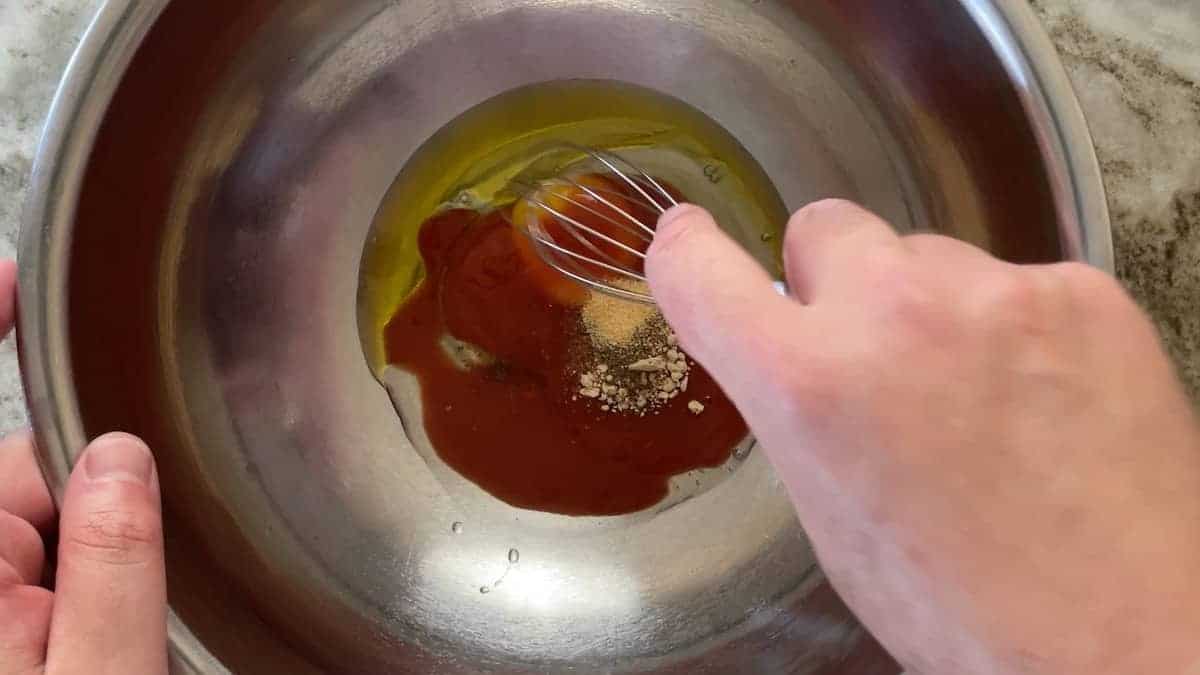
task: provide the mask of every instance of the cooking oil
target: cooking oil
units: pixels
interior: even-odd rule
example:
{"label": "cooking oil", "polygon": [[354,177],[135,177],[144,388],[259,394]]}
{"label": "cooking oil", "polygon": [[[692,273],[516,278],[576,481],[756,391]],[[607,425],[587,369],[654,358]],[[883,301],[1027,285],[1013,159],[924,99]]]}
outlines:
{"label": "cooking oil", "polygon": [[779,241],[787,213],[782,199],[759,165],[731,134],[701,111],[673,97],[632,84],[605,80],[566,80],[535,84],[506,92],[477,105],[443,127],[414,153],[394,182],[378,210],[363,255],[359,291],[359,326],[365,353],[377,376],[385,368],[383,338],[385,324],[424,277],[424,269],[418,249],[418,232],[423,222],[444,208],[489,210],[507,205],[517,198],[513,179],[530,182],[549,177],[578,158],[562,151],[567,144],[595,147],[619,153],[649,173],[675,186],[691,201],[709,209],[723,228],[770,270],[780,269]]}

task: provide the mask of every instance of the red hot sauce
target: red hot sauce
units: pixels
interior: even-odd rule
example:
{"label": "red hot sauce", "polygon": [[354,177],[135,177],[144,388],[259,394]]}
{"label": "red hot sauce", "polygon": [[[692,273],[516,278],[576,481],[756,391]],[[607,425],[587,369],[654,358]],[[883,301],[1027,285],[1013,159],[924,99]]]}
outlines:
{"label": "red hot sauce", "polygon": [[[643,414],[603,410],[597,400],[580,395],[578,360],[589,344],[579,316],[587,293],[531,257],[525,236],[511,224],[511,208],[484,213],[468,210],[447,210],[428,219],[419,230],[419,245],[426,271],[425,279],[385,326],[387,362],[415,374],[420,384],[426,432],[441,460],[494,496],[516,507],[579,516],[619,515],[648,508],[666,497],[670,477],[695,469],[722,465],[748,431],[740,415],[710,376],[698,365],[691,365],[686,392]],[[466,365],[446,348],[448,339],[472,346],[471,352],[487,355]],[[690,403],[703,405],[700,414],[689,408]]]}

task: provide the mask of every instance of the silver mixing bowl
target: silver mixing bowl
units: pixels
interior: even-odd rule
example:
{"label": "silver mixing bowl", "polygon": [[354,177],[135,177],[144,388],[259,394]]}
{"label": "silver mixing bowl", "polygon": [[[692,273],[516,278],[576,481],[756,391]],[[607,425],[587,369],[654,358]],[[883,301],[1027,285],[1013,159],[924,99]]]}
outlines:
{"label": "silver mixing bowl", "polygon": [[623,517],[574,518],[517,510],[493,499],[415,447],[363,359],[355,316],[359,260],[379,201],[411,153],[446,121],[488,97],[526,83],[561,78],[615,78],[671,93],[706,112],[740,139],[770,175],[790,208],[832,194],[863,201],[903,228],[925,225],[977,243],[1012,261],[1079,259],[1109,268],[1111,251],[1101,183],[1084,121],[1051,46],[1022,0],[108,0],[72,61],[39,151],[21,247],[20,343],[27,391],[45,472],[58,491],[86,437],[118,427],[147,437],[159,458],[167,522],[173,664],[177,673],[474,673],[479,672],[892,673],[897,670],[830,591],[762,454],[753,452],[704,493],[671,506]]}

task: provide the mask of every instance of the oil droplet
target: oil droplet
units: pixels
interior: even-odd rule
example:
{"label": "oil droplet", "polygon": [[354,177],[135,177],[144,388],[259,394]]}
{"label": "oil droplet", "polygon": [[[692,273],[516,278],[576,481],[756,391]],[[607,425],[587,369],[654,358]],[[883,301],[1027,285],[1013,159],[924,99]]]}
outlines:
{"label": "oil droplet", "polygon": [[509,550],[508,555],[508,560],[510,564],[517,564],[520,559],[520,554],[518,549],[514,548]]}
{"label": "oil droplet", "polygon": [[771,241],[775,236],[769,232],[765,232],[760,235],[760,240],[763,242],[767,242]]}
{"label": "oil droplet", "polygon": [[482,594],[487,594],[491,592],[491,587],[486,585],[479,587],[479,592]]}
{"label": "oil droplet", "polygon": [[451,526],[451,532],[454,534],[461,534],[464,529],[464,523],[456,521]]}

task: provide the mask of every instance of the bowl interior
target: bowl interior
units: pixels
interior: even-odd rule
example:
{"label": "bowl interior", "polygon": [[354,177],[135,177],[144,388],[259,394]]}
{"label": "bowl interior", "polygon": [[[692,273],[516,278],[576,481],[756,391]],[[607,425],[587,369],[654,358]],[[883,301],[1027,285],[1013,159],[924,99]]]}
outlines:
{"label": "bowl interior", "polygon": [[700,109],[732,133],[767,172],[790,209],[829,195],[860,200],[905,230],[930,229],[967,239],[1015,262],[1053,261],[1066,255],[1044,161],[1016,88],[970,13],[959,3],[873,1],[696,3],[689,0],[213,0],[170,3],[137,53],[108,111],[84,178],[69,254],[70,364],[87,433],[119,428],[146,435],[158,452],[167,513],[172,606],[183,625],[175,633],[180,650],[205,651],[236,672],[743,672],[896,672],[896,668],[824,583],[778,480],[757,451],[705,493],[667,508],[610,518],[572,518],[509,508],[416,449],[364,360],[355,312],[360,259],[376,208],[410,155],[447,121],[489,97],[532,82],[580,78],[617,79],[673,95]]}

